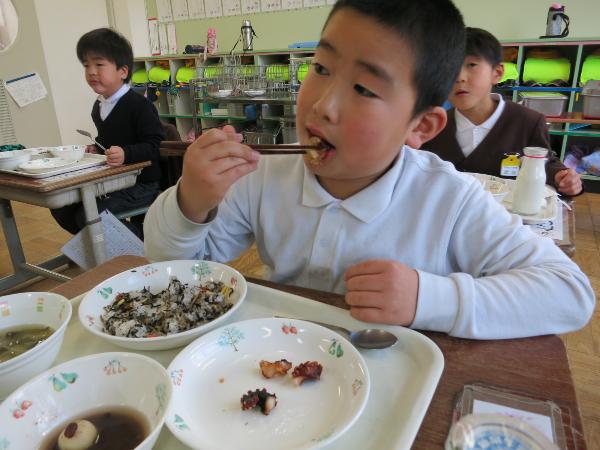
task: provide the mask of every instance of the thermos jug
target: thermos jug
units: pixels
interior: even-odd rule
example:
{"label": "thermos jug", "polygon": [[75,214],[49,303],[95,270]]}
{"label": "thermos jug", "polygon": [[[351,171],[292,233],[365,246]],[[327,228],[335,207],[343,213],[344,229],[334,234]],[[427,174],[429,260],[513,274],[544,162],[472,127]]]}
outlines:
{"label": "thermos jug", "polygon": [[546,27],[546,33],[545,38],[562,37],[566,37],[569,32],[569,17],[564,13],[565,9],[565,6],[558,3],[553,3],[548,11]]}
{"label": "thermos jug", "polygon": [[253,50],[253,37],[256,35],[249,20],[244,20],[241,27],[241,38],[243,46],[243,50],[244,52]]}

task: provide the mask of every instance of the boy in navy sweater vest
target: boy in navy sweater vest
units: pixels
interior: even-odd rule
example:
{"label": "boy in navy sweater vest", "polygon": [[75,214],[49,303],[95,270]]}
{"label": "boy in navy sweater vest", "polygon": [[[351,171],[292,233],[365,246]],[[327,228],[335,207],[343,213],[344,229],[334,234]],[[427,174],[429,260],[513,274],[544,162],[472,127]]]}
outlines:
{"label": "boy in navy sweater vest", "polygon": [[[98,132],[96,140],[106,148],[107,165],[114,166],[150,160],[152,165],[142,170],[134,186],[97,198],[98,211],[107,209],[115,214],[150,204],[159,193],[160,170],[159,163],[159,144],[165,138],[156,109],[146,98],[131,90],[128,83],[130,79],[133,62],[133,53],[130,43],[122,35],[108,28],[100,28],[84,34],[77,43],[77,56],[84,66],[86,82],[99,95],[92,109],[92,117]],[[51,210],[52,215],[62,228],[74,234],[80,231],[86,224],[82,203],[78,203]],[[133,224],[127,224],[137,235],[141,237],[141,228]],[[97,152],[96,146],[88,146],[88,152]]]}

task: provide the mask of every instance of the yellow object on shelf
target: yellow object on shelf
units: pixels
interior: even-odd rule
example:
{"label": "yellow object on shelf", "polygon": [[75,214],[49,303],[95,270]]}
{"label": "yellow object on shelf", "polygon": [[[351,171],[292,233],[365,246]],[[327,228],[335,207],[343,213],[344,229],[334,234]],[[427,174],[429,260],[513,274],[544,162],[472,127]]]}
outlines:
{"label": "yellow object on shelf", "polygon": [[156,83],[170,82],[170,71],[159,66],[155,66],[150,69],[148,73],[148,77],[151,82]]}
{"label": "yellow object on shelf", "polygon": [[568,59],[564,58],[547,59],[543,58],[527,58],[524,63],[523,78],[525,82],[531,81],[539,83],[549,83],[558,80],[568,81],[570,78],[571,63]]}
{"label": "yellow object on shelf", "polygon": [[266,71],[266,79],[272,81],[289,81],[289,65],[284,65],[278,64],[276,65],[271,65],[267,66]]}
{"label": "yellow object on shelf", "polygon": [[181,67],[177,70],[176,77],[176,81],[182,83],[189,83],[192,78],[193,80],[196,76],[196,71],[195,67]]}
{"label": "yellow object on shelf", "polygon": [[499,82],[500,83],[502,83],[508,80],[517,80],[518,78],[518,71],[516,63],[504,61],[506,62],[502,62],[502,63],[504,67],[504,72],[503,76]]}
{"label": "yellow object on shelf", "polygon": [[303,64],[302,64],[298,67],[297,78],[299,82],[302,82],[305,78],[309,71],[309,70],[310,65],[306,63]]}
{"label": "yellow object on shelf", "polygon": [[590,55],[585,58],[583,63],[581,72],[580,81],[582,85],[586,83],[591,80],[600,80],[600,55]]}
{"label": "yellow object on shelf", "polygon": [[144,84],[148,82],[149,80],[148,75],[145,69],[139,69],[135,71],[134,71],[131,78],[132,83],[137,84]]}

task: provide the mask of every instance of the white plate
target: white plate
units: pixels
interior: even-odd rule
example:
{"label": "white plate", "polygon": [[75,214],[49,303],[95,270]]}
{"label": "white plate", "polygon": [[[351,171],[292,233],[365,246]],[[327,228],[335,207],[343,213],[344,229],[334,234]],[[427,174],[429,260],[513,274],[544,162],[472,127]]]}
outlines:
{"label": "white plate", "polygon": [[221,98],[229,97],[231,95],[232,91],[231,89],[222,89],[224,90],[219,90],[210,94],[211,96]]}
{"label": "white plate", "polygon": [[[557,192],[551,187],[547,185],[543,204],[537,214],[533,215],[528,215],[518,214],[526,224],[534,224],[546,222],[555,219],[558,211],[557,202]],[[513,191],[515,184],[514,180],[507,179],[510,189],[510,191],[502,202],[503,205],[510,213],[517,214],[512,211],[512,203]]]}
{"label": "white plate", "polygon": [[492,195],[498,202],[502,202],[504,198],[509,194],[510,188],[506,180],[498,177],[486,174],[474,173],[467,173],[477,179],[484,189],[492,194]]}
{"label": "white plate", "polygon": [[244,90],[243,93],[248,96],[253,97],[264,95],[266,91],[263,89],[258,89],[254,90]]}
{"label": "white plate", "polygon": [[29,173],[41,173],[51,171],[67,166],[74,164],[76,161],[64,159],[65,158],[41,158],[39,159],[31,160],[19,165],[19,169]]}
{"label": "white plate", "polygon": [[[369,397],[370,379],[366,364],[359,352],[349,342],[333,331],[308,322],[286,319],[262,318],[229,324],[202,336],[183,350],[173,361],[167,369],[173,380],[173,396],[167,416],[167,426],[176,437],[194,449],[300,449],[319,448],[333,441],[347,431],[362,413]],[[290,375],[265,380],[260,372],[259,360],[277,361],[283,358],[293,363],[293,367],[307,361],[317,361],[324,367],[319,381],[305,381],[300,387],[294,384]],[[257,409],[242,411],[240,397],[248,391],[263,388],[277,396],[278,404],[267,417]]]}
{"label": "white plate", "polygon": [[[114,344],[123,347],[136,350],[163,350],[179,347],[187,344],[202,334],[214,328],[233,314],[236,309],[240,306],[246,295],[247,287],[244,277],[234,269],[226,265],[208,261],[192,260],[177,260],[160,262],[134,268],[116,275],[100,283],[89,292],[82,301],[78,311],[79,320],[89,332]],[[218,318],[189,330],[164,336],[141,338],[133,338],[114,336],[104,332],[100,318],[104,311],[104,307],[112,303],[117,294],[148,288],[153,294],[168,287],[170,276],[176,276],[181,282],[196,285],[209,281],[222,281],[225,285],[235,288],[228,301],[234,304],[232,308]]]}

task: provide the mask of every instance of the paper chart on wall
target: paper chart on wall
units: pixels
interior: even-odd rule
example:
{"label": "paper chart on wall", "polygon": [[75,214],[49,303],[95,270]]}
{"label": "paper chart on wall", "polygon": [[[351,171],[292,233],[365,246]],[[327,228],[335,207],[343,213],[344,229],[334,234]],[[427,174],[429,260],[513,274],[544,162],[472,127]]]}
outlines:
{"label": "paper chart on wall", "polygon": [[260,0],[241,0],[241,6],[242,14],[255,13],[261,12],[260,7]]}
{"label": "paper chart on wall", "polygon": [[326,5],[326,1],[324,0],[304,0],[304,7],[311,7],[322,6]]}
{"label": "paper chart on wall", "polygon": [[198,19],[205,18],[205,11],[204,0],[187,0],[188,11],[190,19]]}
{"label": "paper chart on wall", "polygon": [[278,11],[281,10],[281,0],[261,0],[261,8],[262,12]]}
{"label": "paper chart on wall", "polygon": [[160,48],[158,30],[158,18],[149,18],[148,21],[148,30],[149,44],[151,55],[160,55]]}
{"label": "paper chart on wall", "polygon": [[337,0],[326,0],[327,5],[333,5],[335,4]]}
{"label": "paper chart on wall", "polygon": [[169,50],[168,49],[169,54],[177,54],[177,45],[176,30],[175,23],[172,22],[167,24],[167,34]]}
{"label": "paper chart on wall", "polygon": [[170,0],[156,0],[156,5],[157,9],[158,19],[161,22],[168,22],[173,20],[173,16],[171,8],[171,4]]}
{"label": "paper chart on wall", "polygon": [[171,0],[172,9],[173,17],[175,21],[185,20],[189,19],[189,14],[187,0]]}
{"label": "paper chart on wall", "polygon": [[230,16],[237,15],[241,14],[241,9],[240,0],[223,0],[222,3],[224,16]]}
{"label": "paper chart on wall", "polygon": [[303,1],[301,0],[282,0],[282,9],[284,10],[299,9],[303,7]]}
{"label": "paper chart on wall", "polygon": [[10,80],[6,80],[4,83],[7,91],[20,108],[47,97],[47,93],[46,89],[41,79],[37,73],[31,73]]}
{"label": "paper chart on wall", "polygon": [[221,17],[222,16],[222,12],[221,1],[219,0],[205,0],[205,14],[207,18]]}
{"label": "paper chart on wall", "polygon": [[160,53],[161,55],[165,55],[169,53],[168,35],[167,30],[167,24],[163,23],[159,23],[159,28],[158,26],[159,33]]}

